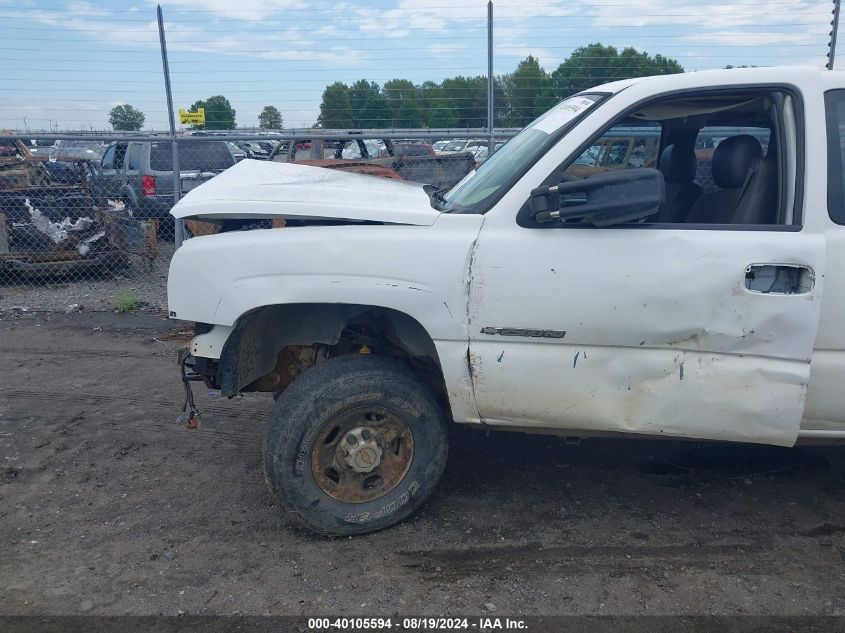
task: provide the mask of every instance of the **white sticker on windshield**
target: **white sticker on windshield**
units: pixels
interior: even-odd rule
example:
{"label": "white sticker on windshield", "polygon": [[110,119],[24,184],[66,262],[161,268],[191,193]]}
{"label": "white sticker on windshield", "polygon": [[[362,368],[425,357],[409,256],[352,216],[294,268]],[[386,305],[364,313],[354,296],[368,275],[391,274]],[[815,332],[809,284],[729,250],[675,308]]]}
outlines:
{"label": "white sticker on windshield", "polygon": [[572,97],[565,100],[550,110],[539,120],[533,126],[533,128],[548,134],[552,134],[596,102],[592,99],[581,97]]}

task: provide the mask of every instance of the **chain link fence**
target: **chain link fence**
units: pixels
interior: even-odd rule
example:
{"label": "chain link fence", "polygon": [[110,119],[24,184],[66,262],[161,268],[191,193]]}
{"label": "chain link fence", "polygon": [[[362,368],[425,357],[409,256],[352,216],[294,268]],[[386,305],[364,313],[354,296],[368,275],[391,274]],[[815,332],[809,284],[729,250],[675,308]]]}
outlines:
{"label": "chain link fence", "polygon": [[[0,90],[0,123],[13,131],[0,131],[0,311],[18,305],[56,309],[98,299],[109,306],[118,291],[141,296],[152,305],[164,307],[168,261],[183,239],[216,231],[213,224],[174,222],[169,210],[179,198],[241,160],[304,164],[449,187],[486,160],[516,130],[564,96],[610,80],[668,72],[801,61],[826,47],[832,53],[830,4],[785,2],[794,10],[755,11],[741,3],[713,3],[715,19],[702,21],[702,7],[655,5],[645,13],[635,6],[558,3],[536,7],[505,1],[472,6],[434,5],[374,9],[366,4],[311,3],[287,7],[174,7],[148,14],[133,7],[91,8],[85,3],[42,9],[9,6],[0,10],[9,25],[3,57],[7,78]],[[615,160],[654,162],[649,139],[613,139],[584,158],[584,169],[603,168]],[[702,187],[713,188],[708,162],[713,147],[696,147]],[[164,130],[168,132],[57,132],[101,128]],[[203,124],[183,116],[203,110]]]}
{"label": "chain link fence", "polygon": [[113,278],[131,279],[165,271],[171,255],[182,239],[214,232],[214,227],[200,221],[175,222],[169,212],[179,198],[244,159],[280,164],[293,163],[434,185],[448,189],[486,160],[493,151],[517,131],[512,129],[488,130],[293,130],[282,133],[249,134],[204,132],[177,136],[174,153],[172,136],[162,134],[126,135],[45,134],[35,139],[12,134],[0,138],[0,285],[64,284]]}

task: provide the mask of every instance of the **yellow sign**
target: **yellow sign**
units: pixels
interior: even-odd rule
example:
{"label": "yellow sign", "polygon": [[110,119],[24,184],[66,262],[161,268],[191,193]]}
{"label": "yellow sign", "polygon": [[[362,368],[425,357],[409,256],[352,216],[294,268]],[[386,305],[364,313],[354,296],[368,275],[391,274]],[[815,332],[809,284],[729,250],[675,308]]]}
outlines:
{"label": "yellow sign", "polygon": [[205,124],[205,113],[204,108],[198,108],[196,112],[189,112],[183,109],[179,109],[180,124]]}

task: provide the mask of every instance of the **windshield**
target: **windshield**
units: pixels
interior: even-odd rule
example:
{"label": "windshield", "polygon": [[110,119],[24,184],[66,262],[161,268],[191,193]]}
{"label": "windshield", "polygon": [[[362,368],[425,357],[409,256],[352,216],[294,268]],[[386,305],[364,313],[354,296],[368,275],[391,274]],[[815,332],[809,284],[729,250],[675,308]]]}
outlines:
{"label": "windshield", "polygon": [[567,98],[535,120],[493,154],[469,177],[460,182],[443,196],[443,211],[459,211],[470,210],[496,195],[511,179],[515,174],[519,174],[536,160],[538,156],[545,152],[549,143],[558,141],[558,133],[579,116],[588,111],[602,96],[598,94],[586,94]]}
{"label": "windshield", "polygon": [[76,148],[96,150],[102,149],[103,145],[98,142],[66,140],[61,140],[56,142],[56,146],[64,148]]}
{"label": "windshield", "polygon": [[363,144],[368,157],[378,157],[386,147],[383,141],[374,139],[356,139],[354,140],[346,141],[341,153],[341,159],[357,159],[364,158],[361,145]]}
{"label": "windshield", "polygon": [[466,145],[466,141],[453,141],[446,144],[443,148],[446,151],[459,151],[463,149]]}

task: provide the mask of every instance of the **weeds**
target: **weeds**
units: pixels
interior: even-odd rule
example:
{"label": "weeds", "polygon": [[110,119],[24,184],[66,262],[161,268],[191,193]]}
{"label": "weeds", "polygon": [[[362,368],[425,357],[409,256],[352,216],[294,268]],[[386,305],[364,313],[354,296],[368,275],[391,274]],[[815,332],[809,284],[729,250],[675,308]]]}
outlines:
{"label": "weeds", "polygon": [[115,311],[118,313],[125,313],[133,310],[140,306],[141,300],[135,295],[128,293],[122,293],[117,296],[115,307]]}

